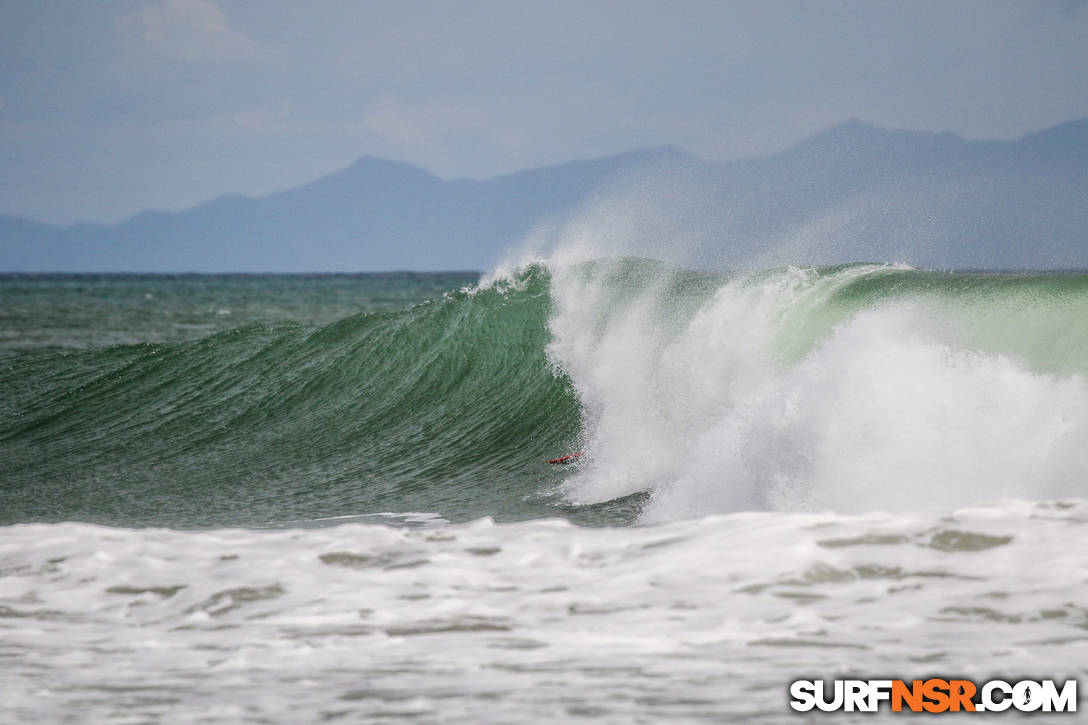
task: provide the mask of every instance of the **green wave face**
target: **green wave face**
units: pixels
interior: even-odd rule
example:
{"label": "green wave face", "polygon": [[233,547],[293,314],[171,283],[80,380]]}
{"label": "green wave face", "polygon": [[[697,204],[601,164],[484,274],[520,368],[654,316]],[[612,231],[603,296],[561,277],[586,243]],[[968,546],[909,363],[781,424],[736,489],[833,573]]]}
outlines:
{"label": "green wave face", "polygon": [[540,461],[566,450],[576,436],[579,413],[567,380],[556,376],[546,360],[547,274],[531,269],[512,286],[469,293],[460,290],[405,311],[355,315],[314,330],[297,324],[250,325],[182,343],[129,345],[79,351],[26,353],[3,361],[3,428],[0,435],[2,522],[69,519],[124,525],[216,526],[249,525],[383,511],[438,511],[454,519],[490,514],[510,518],[554,514],[547,497],[536,495],[557,474]]}
{"label": "green wave face", "polygon": [[[741,277],[676,269],[653,261],[627,258],[568,265],[533,266],[488,286],[451,292],[410,308],[342,316],[350,300],[342,295],[329,303],[331,324],[307,315],[305,305],[280,307],[277,315],[298,321],[196,328],[195,340],[164,332],[162,319],[125,318],[131,336],[160,342],[59,349],[50,335],[0,356],[0,496],[0,523],[73,520],[113,524],[189,527],[262,526],[382,512],[435,512],[450,520],[565,516],[590,524],[648,521],[741,509],[870,509],[932,501],[951,507],[991,498],[1083,496],[1088,462],[1088,276],[936,273],[876,265],[774,270]],[[78,341],[113,338],[70,332],[87,309],[42,306],[39,329],[23,315],[23,332],[53,328]],[[543,461],[584,447],[588,454],[571,467],[548,466]],[[267,308],[259,284],[233,308]]]}

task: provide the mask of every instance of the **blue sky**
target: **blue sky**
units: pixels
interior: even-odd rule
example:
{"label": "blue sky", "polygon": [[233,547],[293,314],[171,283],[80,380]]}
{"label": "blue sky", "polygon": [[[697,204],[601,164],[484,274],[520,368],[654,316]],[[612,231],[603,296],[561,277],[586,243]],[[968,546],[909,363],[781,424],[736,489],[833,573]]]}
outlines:
{"label": "blue sky", "polygon": [[671,143],[708,158],[721,159],[773,152],[840,121],[855,117],[886,127],[958,132],[968,138],[1011,138],[1088,114],[1088,3],[1083,0],[911,2],[384,2],[180,0],[116,0],[109,2],[3,0],[0,11],[0,212],[57,222],[116,221],[144,209],[180,209],[224,193],[260,194],[310,181],[367,154],[413,162],[444,176],[486,177],[527,167]]}

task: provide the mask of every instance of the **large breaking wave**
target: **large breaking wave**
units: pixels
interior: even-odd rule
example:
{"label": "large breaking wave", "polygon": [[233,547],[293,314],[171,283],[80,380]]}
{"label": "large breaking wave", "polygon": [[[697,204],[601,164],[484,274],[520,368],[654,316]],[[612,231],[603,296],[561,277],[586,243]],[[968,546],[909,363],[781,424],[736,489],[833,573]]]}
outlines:
{"label": "large breaking wave", "polygon": [[[72,520],[128,525],[212,526],[265,524],[384,512],[428,511],[454,521],[489,515],[504,519],[565,515],[589,523],[648,521],[750,509],[813,510],[934,509],[1010,497],[1036,499],[1083,497],[1088,485],[1088,275],[938,274],[894,266],[860,265],[812,269],[788,268],[743,275],[695,272],[648,260],[624,258],[539,263],[405,311],[356,315],[317,329],[293,324],[248,326],[187,342],[24,352],[4,359],[2,371],[3,522]],[[575,467],[548,467],[543,460],[579,449],[587,451]]]}

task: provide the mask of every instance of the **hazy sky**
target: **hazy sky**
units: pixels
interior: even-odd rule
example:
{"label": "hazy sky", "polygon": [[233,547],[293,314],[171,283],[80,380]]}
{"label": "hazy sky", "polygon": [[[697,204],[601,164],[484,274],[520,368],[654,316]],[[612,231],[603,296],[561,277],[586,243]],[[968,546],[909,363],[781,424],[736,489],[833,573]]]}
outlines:
{"label": "hazy sky", "polygon": [[795,2],[342,2],[267,0],[0,0],[0,212],[54,221],[115,221],[146,208],[179,209],[224,193],[259,194],[309,181],[367,154],[406,160],[447,176],[485,177],[533,166],[671,142],[710,159],[773,152],[847,118],[858,118],[886,127],[954,131],[968,138],[1010,138],[1088,114],[1088,0],[1009,1]]}

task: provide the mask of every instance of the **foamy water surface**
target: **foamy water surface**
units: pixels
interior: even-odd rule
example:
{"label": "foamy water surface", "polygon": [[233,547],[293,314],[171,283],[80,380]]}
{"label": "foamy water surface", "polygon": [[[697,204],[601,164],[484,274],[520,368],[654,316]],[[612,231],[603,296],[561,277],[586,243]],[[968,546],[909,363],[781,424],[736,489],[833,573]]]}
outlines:
{"label": "foamy water surface", "polygon": [[939,515],[741,513],[647,527],[587,529],[554,519],[502,525],[485,520],[451,526],[429,517],[407,517],[413,527],[350,523],[315,529],[189,531],[119,529],[76,524],[6,526],[0,539],[0,688],[4,722],[312,722],[359,718],[429,722],[533,722],[590,719],[602,722],[797,722],[788,710],[787,683],[796,678],[960,676],[978,681],[991,676],[1084,678],[1088,658],[1088,503],[1029,503],[1012,501]]}

